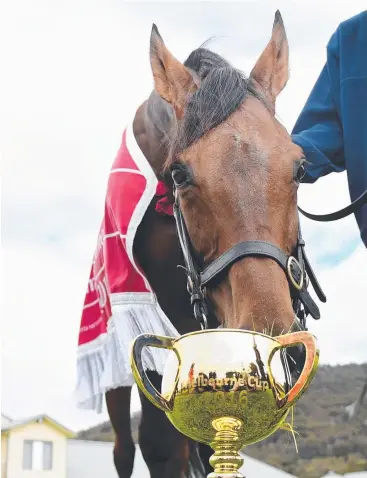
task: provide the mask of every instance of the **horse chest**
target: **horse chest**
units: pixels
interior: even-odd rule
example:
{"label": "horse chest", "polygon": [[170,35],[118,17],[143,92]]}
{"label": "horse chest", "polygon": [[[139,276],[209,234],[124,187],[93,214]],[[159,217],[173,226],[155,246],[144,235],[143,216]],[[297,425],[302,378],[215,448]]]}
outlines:
{"label": "horse chest", "polygon": [[163,216],[156,214],[153,203],[149,208],[138,229],[134,245],[134,253],[157,297],[159,304],[169,319],[181,334],[198,329],[198,324],[194,318],[186,285],[186,277],[184,271],[176,266],[183,264],[182,254],[179,246],[175,223],[173,217]]}

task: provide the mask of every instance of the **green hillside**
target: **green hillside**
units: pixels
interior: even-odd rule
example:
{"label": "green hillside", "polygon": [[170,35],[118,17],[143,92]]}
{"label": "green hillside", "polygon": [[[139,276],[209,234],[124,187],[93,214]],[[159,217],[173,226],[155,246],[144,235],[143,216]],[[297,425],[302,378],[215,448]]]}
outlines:
{"label": "green hillside", "polygon": [[[354,471],[367,470],[367,396],[354,418],[348,419],[344,409],[359,397],[367,377],[367,364],[361,365],[352,364],[343,366],[320,366],[310,387],[295,407],[294,426],[297,434],[298,455],[290,432],[279,431],[264,441],[248,447],[245,451],[248,455],[275,466],[301,478],[317,478],[323,476],[330,470],[340,474]],[[110,423],[106,422],[96,427],[82,431],[78,434],[78,438],[93,440],[113,440],[113,433]],[[137,413],[132,420],[132,425],[134,440],[138,439],[138,427],[140,418]]]}

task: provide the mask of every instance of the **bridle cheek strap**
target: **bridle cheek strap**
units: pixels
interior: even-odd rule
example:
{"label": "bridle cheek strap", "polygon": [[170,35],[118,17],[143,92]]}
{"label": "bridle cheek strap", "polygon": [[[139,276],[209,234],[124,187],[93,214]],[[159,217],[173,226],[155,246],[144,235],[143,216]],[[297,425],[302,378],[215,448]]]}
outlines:
{"label": "bridle cheek strap", "polygon": [[187,290],[190,296],[191,304],[193,307],[195,319],[198,321],[202,329],[207,329],[208,325],[208,310],[205,298],[205,293],[201,283],[200,276],[198,272],[198,266],[194,260],[194,257],[192,253],[192,246],[183,216],[178,204],[177,194],[175,194],[175,201],[173,205],[173,214],[175,218],[177,232],[185,265],[185,266],[179,266],[185,270],[187,278]]}

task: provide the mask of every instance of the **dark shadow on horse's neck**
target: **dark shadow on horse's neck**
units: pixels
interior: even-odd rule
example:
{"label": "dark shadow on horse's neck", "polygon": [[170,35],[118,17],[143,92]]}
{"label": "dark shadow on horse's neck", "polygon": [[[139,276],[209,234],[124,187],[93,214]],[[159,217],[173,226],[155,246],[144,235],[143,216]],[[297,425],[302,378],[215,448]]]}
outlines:
{"label": "dark shadow on horse's neck", "polygon": [[137,142],[154,171],[158,179],[164,179],[162,175],[162,171],[167,155],[167,139],[174,120],[175,121],[172,107],[167,103],[153,90],[149,97],[138,109],[135,116],[133,124],[133,129]]}
{"label": "dark shadow on horse's neck", "polygon": [[[181,334],[199,329],[199,324],[194,318],[189,295],[186,289],[186,275],[182,269],[177,268],[178,264],[184,263],[177,236],[175,221],[173,217],[159,214],[154,210],[158,198],[153,198],[138,229],[134,244],[134,253],[157,297],[159,304],[171,322]],[[163,180],[162,171],[167,157],[166,144],[166,137],[171,126],[172,116],[171,107],[153,92],[147,100],[138,108],[133,123],[133,129],[136,141],[159,180]],[[211,323],[216,324],[214,317]],[[169,186],[169,177],[167,182]]]}
{"label": "dark shadow on horse's neck", "polygon": [[146,121],[148,124],[153,126],[156,134],[161,140],[165,141],[167,136],[174,121],[174,116],[172,107],[166,102],[154,91],[153,91],[148,99],[146,109]]}

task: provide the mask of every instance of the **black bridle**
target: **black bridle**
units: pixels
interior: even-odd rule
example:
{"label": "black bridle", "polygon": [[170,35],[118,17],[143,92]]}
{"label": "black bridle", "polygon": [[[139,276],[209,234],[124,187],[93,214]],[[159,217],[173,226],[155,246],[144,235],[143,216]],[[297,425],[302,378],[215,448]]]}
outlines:
{"label": "black bridle", "polygon": [[310,281],[320,301],[325,302],[326,298],[319,284],[306,255],[305,246],[300,227],[298,229],[298,236],[294,254],[290,256],[273,244],[265,241],[250,241],[240,242],[227,251],[202,270],[201,271],[196,260],[194,259],[195,255],[179,203],[177,191],[174,185],[174,203],[173,208],[177,231],[183,255],[187,277],[187,288],[190,295],[195,317],[199,322],[202,329],[207,329],[208,309],[206,299],[206,287],[212,285],[222,277],[235,262],[246,257],[263,257],[272,259],[282,268],[286,275],[290,288],[293,308],[298,321],[297,328],[306,329],[305,318],[310,314],[315,320],[320,318],[319,308],[311,297],[307,289]]}
{"label": "black bridle", "polygon": [[[307,290],[310,282],[320,301],[326,302],[326,297],[320,286],[308,260],[305,250],[305,243],[302,237],[300,223],[298,219],[298,236],[293,255],[288,255],[282,250],[273,244],[265,241],[250,241],[240,242],[224,253],[210,264],[201,270],[196,259],[196,255],[191,242],[179,203],[178,194],[175,185],[173,185],[174,202],[173,209],[179,239],[183,255],[187,277],[187,286],[194,312],[195,319],[199,322],[202,329],[208,329],[208,310],[206,298],[206,286],[212,285],[222,277],[235,262],[246,257],[263,257],[273,259],[285,272],[289,285],[295,319],[292,329],[300,330],[306,330],[306,317],[310,315],[317,320],[321,317],[319,309]],[[316,215],[307,213],[298,207],[299,211],[308,218],[319,221],[332,221],[345,217],[354,212],[360,207],[367,202],[367,190],[362,195],[347,207],[334,213],[325,215]]]}

